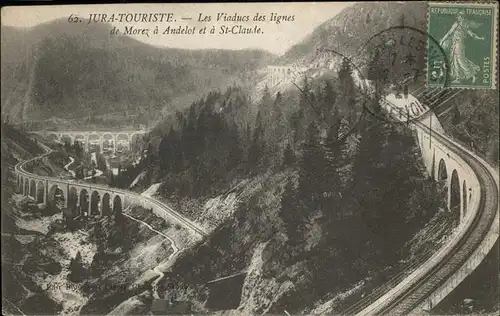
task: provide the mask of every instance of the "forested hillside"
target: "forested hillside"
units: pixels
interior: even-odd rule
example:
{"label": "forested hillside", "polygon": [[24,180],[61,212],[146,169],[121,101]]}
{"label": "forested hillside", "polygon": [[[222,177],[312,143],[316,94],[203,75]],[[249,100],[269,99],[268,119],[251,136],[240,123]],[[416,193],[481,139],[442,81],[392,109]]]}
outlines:
{"label": "forested hillside", "polygon": [[223,88],[232,83],[245,84],[256,76],[255,70],[268,63],[273,56],[265,51],[253,50],[232,51],[224,50],[188,50],[154,47],[125,36],[110,36],[110,26],[98,24],[87,26],[69,24],[63,19],[26,29],[20,29],[2,26],[2,114],[14,122],[53,118],[78,119],[76,124],[92,124],[105,125],[111,123],[144,124],[159,118],[162,114],[173,111],[206,93],[211,89]]}
{"label": "forested hillside", "polygon": [[465,90],[449,101],[443,112],[439,114],[439,118],[447,132],[463,143],[467,146],[498,166],[499,162],[499,127],[498,123],[499,111],[499,101],[498,90]]}
{"label": "forested hillside", "polygon": [[[203,217],[201,205],[211,198],[229,191],[240,196],[232,216],[225,217],[206,242],[184,254],[174,268],[164,289],[191,301],[202,302],[206,299],[203,284],[210,279],[232,274],[252,265],[254,253],[265,243],[266,255],[257,276],[247,278],[239,308],[250,313],[287,311],[297,313],[363,279],[369,271],[375,271],[402,258],[401,248],[442,206],[438,191],[424,175],[414,138],[405,125],[393,125],[369,115],[358,124],[363,107],[356,107],[364,96],[354,83],[350,64],[345,60],[331,81],[304,79],[299,89],[281,92],[273,96],[266,90],[258,102],[252,104],[242,88],[234,86],[223,92],[216,91],[193,103],[187,110],[178,112],[156,129],[153,134],[161,138],[157,147],[150,143],[147,157],[142,165],[147,176],[142,179],[144,188],[153,183],[163,182],[158,194],[175,205],[181,201],[191,201],[191,208],[179,207],[180,212],[196,220]],[[273,302],[266,297],[259,302],[251,301],[255,291],[271,292],[281,288]]]}
{"label": "forested hillside", "polygon": [[[317,51],[323,49],[333,49],[349,57],[355,57],[361,53],[366,53],[357,51],[369,38],[390,27],[403,25],[413,27],[422,30],[426,30],[426,4],[423,2],[392,2],[369,2],[359,3],[345,9],[337,15],[316,28],[313,32],[299,43],[293,46],[282,56],[278,59],[280,63],[286,64],[295,63],[307,65],[314,61],[316,63],[323,63],[327,61]],[[334,61],[340,63],[340,59]]]}

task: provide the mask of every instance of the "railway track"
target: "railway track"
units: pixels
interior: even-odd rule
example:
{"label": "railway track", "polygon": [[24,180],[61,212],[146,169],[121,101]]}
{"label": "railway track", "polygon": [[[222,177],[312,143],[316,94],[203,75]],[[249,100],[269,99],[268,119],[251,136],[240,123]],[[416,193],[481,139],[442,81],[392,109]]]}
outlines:
{"label": "railway track", "polygon": [[[435,290],[457,271],[473,253],[475,249],[479,246],[490,229],[497,214],[498,210],[498,186],[493,176],[484,164],[470,153],[464,150],[458,146],[451,140],[438,133],[434,133],[433,136],[443,143],[456,154],[466,161],[473,170],[478,178],[481,187],[478,211],[472,222],[471,226],[452,249],[435,265],[421,278],[415,280],[407,290],[396,297],[388,304],[383,308],[379,310],[377,314],[385,314],[404,315],[409,313],[420,304]],[[427,128],[420,122],[415,123],[425,130]]]}

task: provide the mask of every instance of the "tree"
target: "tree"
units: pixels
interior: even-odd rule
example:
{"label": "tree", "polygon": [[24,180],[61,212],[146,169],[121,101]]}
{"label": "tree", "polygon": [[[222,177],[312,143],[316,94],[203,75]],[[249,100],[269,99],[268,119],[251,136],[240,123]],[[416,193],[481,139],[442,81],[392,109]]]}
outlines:
{"label": "tree", "polygon": [[371,53],[371,57],[368,63],[368,79],[375,83],[375,92],[377,95],[380,94],[389,79],[388,69],[386,65],[384,64],[384,60],[381,51],[377,49]]}
{"label": "tree", "polygon": [[283,167],[287,167],[292,165],[295,163],[295,159],[296,159],[294,151],[291,146],[290,143],[288,143],[284,151],[283,157],[283,161],[282,165]]}
{"label": "tree", "polygon": [[107,170],[106,161],[105,156],[99,153],[97,155],[96,153],[97,167],[98,169],[104,172],[105,171]]}
{"label": "tree", "polygon": [[147,152],[147,156],[146,161],[148,166],[152,165],[154,161],[154,156],[153,147],[151,143],[152,142],[148,143]]}
{"label": "tree", "polygon": [[[332,122],[332,116],[334,113],[333,109],[336,101],[337,95],[333,88],[332,84],[328,81],[326,81],[324,86],[322,90],[321,96],[322,110],[325,120],[331,124]],[[338,107],[336,110],[338,111]]]}
{"label": "tree", "polygon": [[114,174],[112,170],[109,170],[108,173],[108,184],[113,187],[116,186],[116,182]]}
{"label": "tree", "polygon": [[287,235],[289,242],[293,244],[299,241],[301,236],[300,231],[300,227],[303,220],[299,211],[296,198],[296,192],[292,181],[288,181],[284,189],[281,199],[281,207],[279,213],[280,216],[283,221],[285,231]]}
{"label": "tree", "polygon": [[328,131],[325,147],[325,162],[324,179],[325,177],[322,205],[323,203],[323,211],[326,219],[325,224],[327,232],[332,232],[337,213],[342,211],[340,207],[341,193],[341,181],[338,169],[342,160],[342,145],[339,141],[340,121],[340,116],[338,115],[338,111],[334,111],[334,122]]}
{"label": "tree", "polygon": [[381,192],[384,186],[380,181],[386,181],[386,176],[384,173],[381,156],[384,146],[384,137],[383,124],[372,118],[366,121],[361,128],[360,134],[361,138],[359,142],[353,165],[353,196],[357,197],[358,203],[361,210],[367,216],[371,218],[376,216],[376,212],[372,212],[374,206],[381,206],[382,193]]}
{"label": "tree", "polygon": [[460,110],[459,110],[457,105],[454,105],[452,109],[452,117],[451,122],[453,125],[457,125],[462,121],[461,116]]}
{"label": "tree", "polygon": [[250,165],[250,169],[253,173],[263,165],[263,155],[265,147],[264,134],[264,130],[262,124],[262,119],[260,111],[259,112],[256,119],[256,126],[253,133],[252,140],[249,150],[248,157],[248,164]]}
{"label": "tree", "polygon": [[67,139],[65,139],[64,142],[64,149],[66,153],[70,153],[71,151],[72,146],[71,145],[70,141]]}
{"label": "tree", "polygon": [[82,159],[83,152],[83,148],[82,144],[78,141],[75,141],[73,145],[73,150],[76,156],[80,159]]}
{"label": "tree", "polygon": [[105,242],[106,244],[106,236],[104,232],[102,227],[101,222],[97,222],[94,226],[93,236],[95,241],[97,245],[97,252],[99,253],[103,253],[106,247]]}
{"label": "tree", "polygon": [[237,125],[233,124],[228,134],[229,140],[229,153],[228,160],[229,158],[228,170],[231,170],[235,168],[242,162],[243,158],[243,150],[242,148]]}
{"label": "tree", "polygon": [[73,230],[75,228],[75,224],[73,210],[69,208],[64,208],[63,211],[63,217],[66,227],[67,227],[71,230]]}
{"label": "tree", "polygon": [[321,188],[324,188],[324,174],[323,174],[325,165],[324,152],[321,144],[320,143],[319,129],[314,121],[309,124],[306,135],[306,140],[303,145],[301,161],[300,162],[298,195],[309,213],[320,208],[320,201],[323,193]]}
{"label": "tree", "polygon": [[171,151],[172,143],[171,139],[172,139],[171,135],[173,134],[173,128],[171,127],[170,131],[165,135],[163,136],[161,141],[159,145],[158,154],[160,161],[160,168],[163,173],[164,174],[168,173],[172,168],[172,156],[173,158]]}
{"label": "tree", "polygon": [[82,260],[81,253],[78,251],[75,257],[71,259],[69,268],[70,272],[68,276],[70,281],[75,282],[80,282],[85,278],[86,274],[86,270],[83,265]]}

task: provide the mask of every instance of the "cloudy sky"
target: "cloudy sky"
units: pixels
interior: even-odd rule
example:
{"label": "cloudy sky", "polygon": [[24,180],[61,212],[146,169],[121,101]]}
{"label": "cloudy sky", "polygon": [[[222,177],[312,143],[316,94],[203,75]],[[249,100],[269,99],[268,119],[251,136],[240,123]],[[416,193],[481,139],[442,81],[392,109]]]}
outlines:
{"label": "cloudy sky", "polygon": [[[125,21],[110,23],[123,31],[125,27],[133,25],[138,28],[150,28],[149,36],[135,34],[134,38],[151,44],[171,47],[196,49],[205,48],[223,48],[227,49],[262,48],[277,54],[281,54],[309,34],[319,25],[337,14],[352,3],[342,3],[338,2],[328,3],[323,2],[315,3],[308,3],[238,3],[216,4],[134,4],[61,6],[3,7],[1,13],[1,21],[2,25],[21,27],[30,27],[56,19],[62,18],[66,19],[72,14],[81,18],[81,24],[86,27],[91,27],[93,23],[87,24],[90,14],[114,14],[117,19],[119,14],[138,13],[162,13],[167,14],[172,12],[172,22],[155,23],[151,22],[129,23]],[[223,26],[231,27],[235,25],[241,25],[245,27],[259,26],[264,34],[245,35],[229,34],[201,35],[197,32],[206,25],[208,30],[215,26],[217,34]],[[162,33],[168,26],[176,28],[181,27],[197,27],[194,35],[163,35]],[[217,21],[217,14],[225,13],[229,16],[249,16],[250,22],[230,22],[221,20]],[[278,24],[274,21],[269,21],[271,13],[281,16],[293,17],[293,21],[284,21]],[[258,13],[267,17],[265,22],[253,22],[253,17]],[[200,13],[203,17],[211,15],[211,22],[198,22]],[[157,25],[159,29],[159,34],[154,36],[151,32]]]}

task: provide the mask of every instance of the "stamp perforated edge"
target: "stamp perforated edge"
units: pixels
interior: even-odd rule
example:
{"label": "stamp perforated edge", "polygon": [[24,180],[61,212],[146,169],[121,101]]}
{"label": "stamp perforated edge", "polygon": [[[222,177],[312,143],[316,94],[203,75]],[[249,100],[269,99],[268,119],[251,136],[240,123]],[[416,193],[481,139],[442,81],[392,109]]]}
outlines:
{"label": "stamp perforated edge", "polygon": [[[494,15],[492,23],[493,27],[492,38],[492,68],[491,83],[489,87],[459,86],[448,86],[444,89],[485,90],[497,90],[498,76],[498,39],[498,23],[499,7],[498,2],[478,1],[479,2],[465,1],[441,1],[437,2],[433,1],[427,1],[426,19],[427,31],[430,35],[430,24],[429,15],[431,6],[443,6],[447,5],[464,6],[481,6],[493,8],[493,15]],[[426,76],[426,88],[438,88],[440,87],[430,86]],[[426,68],[428,71],[428,57],[426,51]]]}

